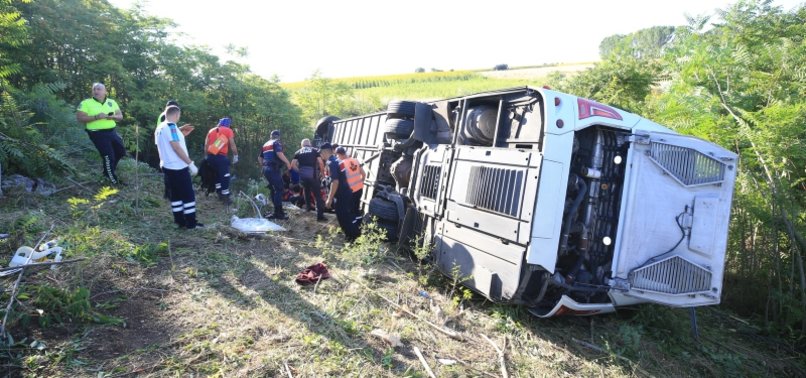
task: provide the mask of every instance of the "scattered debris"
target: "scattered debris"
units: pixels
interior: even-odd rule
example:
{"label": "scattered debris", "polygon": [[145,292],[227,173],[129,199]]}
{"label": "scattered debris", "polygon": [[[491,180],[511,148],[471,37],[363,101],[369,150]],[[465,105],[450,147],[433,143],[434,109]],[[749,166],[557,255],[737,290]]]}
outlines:
{"label": "scattered debris", "polygon": [[390,334],[383,330],[379,329],[373,329],[370,334],[374,336],[378,337],[390,344],[391,348],[395,348],[399,346],[403,346],[399,335],[395,334]]}
{"label": "scattered debris", "polygon": [[456,364],[457,362],[456,360],[450,359],[438,358],[437,361],[444,365],[448,366]]}

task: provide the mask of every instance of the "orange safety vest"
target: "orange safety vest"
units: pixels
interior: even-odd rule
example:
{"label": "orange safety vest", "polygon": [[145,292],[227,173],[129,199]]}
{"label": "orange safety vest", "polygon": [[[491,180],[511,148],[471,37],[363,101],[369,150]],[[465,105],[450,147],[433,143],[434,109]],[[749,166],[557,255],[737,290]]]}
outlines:
{"label": "orange safety vest", "polygon": [[343,162],[341,164],[345,174],[347,183],[353,193],[363,189],[364,183],[361,177],[361,169],[360,165],[356,159],[349,157],[341,161]]}

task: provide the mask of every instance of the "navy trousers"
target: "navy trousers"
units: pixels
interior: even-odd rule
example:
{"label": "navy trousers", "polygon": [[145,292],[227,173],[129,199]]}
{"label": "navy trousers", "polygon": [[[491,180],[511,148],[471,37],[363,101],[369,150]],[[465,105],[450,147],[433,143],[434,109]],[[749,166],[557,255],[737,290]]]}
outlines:
{"label": "navy trousers", "polygon": [[122,140],[113,128],[108,130],[102,130],[94,131],[86,130],[89,136],[99,153],[102,159],[102,174],[110,180],[114,184],[118,184],[118,178],[116,175],[116,168],[119,161],[126,153]]}
{"label": "navy trousers", "polygon": [[192,185],[191,177],[188,168],[177,170],[163,168],[166,183],[169,185],[170,195],[170,200],[174,222],[181,227],[191,228],[195,228],[197,223],[196,216],[196,211],[195,194]]}
{"label": "navy trousers", "polygon": [[269,167],[263,167],[263,173],[268,183],[271,193],[271,197],[274,208],[274,215],[279,216],[283,216],[285,213],[282,204],[282,194],[284,190],[284,182],[283,182],[280,169]]}
{"label": "navy trousers", "polygon": [[226,155],[215,154],[217,155],[208,154],[207,157],[208,162],[213,166],[217,174],[215,187],[217,193],[223,196],[229,196],[230,192],[229,188],[231,175],[230,174],[230,162]]}
{"label": "navy trousers", "polygon": [[354,212],[354,206],[352,202],[352,193],[340,193],[338,191],[335,197],[335,213],[340,226],[345,235],[347,241],[353,241],[361,235],[360,227],[361,225],[361,218],[356,216]]}

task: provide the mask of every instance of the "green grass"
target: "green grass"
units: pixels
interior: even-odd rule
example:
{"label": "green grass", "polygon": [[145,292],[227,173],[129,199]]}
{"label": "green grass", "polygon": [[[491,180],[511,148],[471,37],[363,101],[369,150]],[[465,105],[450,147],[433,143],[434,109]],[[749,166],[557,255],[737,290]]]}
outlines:
{"label": "green grass", "polygon": [[[489,90],[522,86],[528,85],[539,86],[544,84],[544,80],[540,78],[493,78],[485,76],[478,72],[466,71],[456,71],[454,72],[435,72],[344,78],[330,79],[335,83],[343,83],[352,88],[356,97],[367,102],[379,102],[384,104],[391,100],[409,99],[424,100],[431,100],[455,97]],[[293,83],[282,84],[284,88],[293,91],[304,88],[309,82],[297,82]]]}
{"label": "green grass", "polygon": [[[6,257],[19,244],[31,245],[54,224],[53,236],[65,242],[67,258],[85,257],[82,262],[28,274],[8,324],[15,341],[0,354],[9,375],[61,377],[72,376],[287,376],[289,371],[294,376],[427,376],[412,349],[418,347],[437,376],[501,376],[497,353],[481,334],[505,349],[506,368],[511,376],[734,376],[804,376],[803,355],[718,308],[699,309],[701,337],[699,344],[689,336],[687,311],[656,306],[642,306],[637,312],[587,318],[536,319],[525,308],[492,303],[456,284],[464,278],[439,275],[432,266],[377,240],[372,232],[356,243],[345,244],[334,223],[318,224],[311,213],[291,212],[292,220],[283,223],[290,231],[261,238],[240,236],[227,227],[230,215],[252,216],[253,209],[238,203],[229,211],[213,198],[197,197],[200,218],[209,228],[190,232],[173,228],[168,204],[161,199],[162,182],[152,169],[125,159],[119,174],[131,184],[113,194],[98,184],[69,188],[49,198],[9,192],[0,202],[0,228],[13,236],[0,247]],[[320,260],[329,265],[334,278],[304,288],[293,281],[298,271]],[[395,347],[371,333],[377,329],[401,338],[402,346]],[[457,332],[464,340],[451,339],[425,322]],[[418,320],[391,305],[389,301],[419,316]],[[247,191],[254,194],[263,187],[254,182]],[[443,365],[438,359],[456,360],[455,365]],[[414,252],[426,256],[427,247]],[[89,177],[74,177],[80,183]]]}
{"label": "green grass", "polygon": [[399,83],[393,86],[376,87],[356,90],[357,96],[379,99],[381,103],[386,103],[391,100],[435,100],[456,97],[490,90],[526,86],[540,86],[545,83],[539,79],[502,79],[490,78],[476,74],[472,79],[459,81]]}

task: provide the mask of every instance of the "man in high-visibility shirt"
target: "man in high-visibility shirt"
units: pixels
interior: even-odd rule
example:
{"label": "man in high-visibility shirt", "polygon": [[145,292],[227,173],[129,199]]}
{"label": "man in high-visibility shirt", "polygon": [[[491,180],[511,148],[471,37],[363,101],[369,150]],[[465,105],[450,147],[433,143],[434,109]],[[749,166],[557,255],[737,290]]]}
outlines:
{"label": "man in high-visibility shirt", "polygon": [[360,163],[354,158],[348,155],[345,147],[340,146],[335,149],[337,157],[342,163],[344,165],[347,183],[352,192],[352,203],[354,216],[361,218],[361,199],[363,192],[364,181],[366,177],[366,175]]}
{"label": "man in high-visibility shirt", "polygon": [[102,158],[102,174],[113,184],[120,183],[115,171],[119,161],[126,153],[122,140],[115,130],[116,122],[122,120],[122,113],[117,103],[113,100],[107,97],[107,91],[103,83],[94,83],[92,87],[93,97],[83,100],[78,107],[76,115],[78,122],[86,124],[86,131]]}

